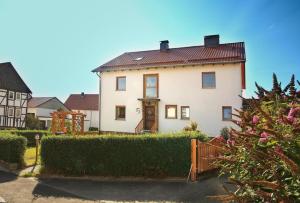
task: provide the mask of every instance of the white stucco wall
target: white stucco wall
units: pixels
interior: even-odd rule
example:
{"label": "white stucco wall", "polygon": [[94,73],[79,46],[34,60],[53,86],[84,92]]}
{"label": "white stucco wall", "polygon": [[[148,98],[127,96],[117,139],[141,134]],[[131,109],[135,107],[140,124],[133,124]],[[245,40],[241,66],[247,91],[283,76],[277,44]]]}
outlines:
{"label": "white stucco wall", "polygon": [[[242,107],[242,100],[237,96],[242,94],[241,79],[241,64],[221,64],[219,65],[204,65],[191,67],[165,68],[142,70],[103,72],[101,75],[101,90],[100,94],[101,102],[101,131],[134,132],[135,128],[142,117],[142,105],[138,98],[143,98],[143,74],[159,74],[159,105],[158,109],[159,113],[159,132],[168,132],[181,130],[192,121],[196,121],[199,125],[200,129],[211,136],[219,135],[219,130],[226,126],[234,126],[230,121],[222,121],[222,106],[232,106],[232,109]],[[215,72],[216,76],[216,89],[202,89],[202,72]],[[126,105],[126,121],[115,120],[115,105]],[[165,105],[177,105],[177,119],[165,119]],[[126,76],[126,91],[116,91],[116,76]],[[180,106],[190,106],[190,120],[180,120]],[[140,112],[136,111],[139,107]]]}
{"label": "white stucco wall", "polygon": [[84,131],[88,131],[90,127],[94,127],[99,128],[99,111],[89,110],[71,110],[75,112],[76,112],[80,111],[79,112],[84,114],[86,115],[84,125]]}

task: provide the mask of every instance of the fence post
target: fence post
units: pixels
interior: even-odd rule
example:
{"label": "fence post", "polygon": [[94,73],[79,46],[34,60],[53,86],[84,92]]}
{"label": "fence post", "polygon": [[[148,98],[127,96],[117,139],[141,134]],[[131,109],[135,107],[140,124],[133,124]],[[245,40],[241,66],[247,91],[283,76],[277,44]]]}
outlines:
{"label": "fence post", "polygon": [[197,139],[192,139],[191,142],[191,162],[192,166],[191,175],[191,181],[196,181],[197,177],[197,161],[196,157],[197,149]]}

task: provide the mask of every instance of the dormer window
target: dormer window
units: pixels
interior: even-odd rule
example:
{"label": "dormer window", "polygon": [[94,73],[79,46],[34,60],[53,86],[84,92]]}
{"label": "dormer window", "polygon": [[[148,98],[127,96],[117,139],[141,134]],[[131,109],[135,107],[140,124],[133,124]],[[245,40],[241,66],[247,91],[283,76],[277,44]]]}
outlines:
{"label": "dormer window", "polygon": [[143,59],[143,57],[138,57],[133,60],[135,61],[139,61]]}

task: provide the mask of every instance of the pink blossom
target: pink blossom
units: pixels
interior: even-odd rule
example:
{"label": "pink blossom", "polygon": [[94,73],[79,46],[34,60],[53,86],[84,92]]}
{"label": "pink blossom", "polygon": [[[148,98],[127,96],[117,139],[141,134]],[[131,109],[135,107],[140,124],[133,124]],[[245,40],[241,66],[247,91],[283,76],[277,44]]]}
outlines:
{"label": "pink blossom", "polygon": [[295,115],[300,109],[299,107],[295,108],[291,108],[288,114],[288,118],[290,116],[294,117]]}
{"label": "pink blossom", "polygon": [[268,138],[270,135],[268,133],[264,132],[263,133],[262,132],[260,136],[262,137],[260,138]]}
{"label": "pink blossom", "polygon": [[268,138],[264,137],[260,138],[259,141],[260,143],[264,143],[268,141]]}
{"label": "pink blossom", "polygon": [[279,153],[283,153],[283,149],[279,146],[277,145],[275,148],[275,152]]}
{"label": "pink blossom", "polygon": [[288,115],[287,118],[288,121],[292,123],[293,123],[295,119],[294,116]]}
{"label": "pink blossom", "polygon": [[260,118],[256,115],[254,115],[252,119],[252,123],[255,124],[257,124],[258,123]]}
{"label": "pink blossom", "polygon": [[235,145],[235,141],[230,139],[229,140],[228,138],[227,143],[229,146],[234,146]]}
{"label": "pink blossom", "polygon": [[225,142],[225,140],[223,136],[221,135],[220,135],[216,137],[217,140],[221,142]]}

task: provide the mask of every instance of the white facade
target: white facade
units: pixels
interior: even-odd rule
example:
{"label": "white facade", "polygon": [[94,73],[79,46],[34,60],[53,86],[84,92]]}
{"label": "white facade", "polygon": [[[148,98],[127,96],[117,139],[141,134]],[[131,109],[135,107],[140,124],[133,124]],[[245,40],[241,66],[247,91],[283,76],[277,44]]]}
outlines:
{"label": "white facade", "polygon": [[[143,74],[158,74],[159,83],[158,88],[159,99],[158,104],[158,132],[172,132],[181,130],[192,121],[198,122],[199,129],[211,136],[217,136],[221,129],[226,126],[233,126],[232,121],[223,121],[222,116],[222,106],[231,106],[233,111],[242,107],[242,101],[240,97],[242,90],[241,63],[233,63],[231,64],[221,64],[163,68],[159,68],[105,72],[101,72],[100,105],[101,131],[110,131],[134,133],[136,127],[143,117],[142,108],[142,102],[137,99],[143,98]],[[202,89],[202,72],[215,72],[216,87],[212,89]],[[177,119],[169,119],[165,118],[165,105],[177,105]],[[126,120],[116,120],[115,117],[116,106],[126,106]],[[116,91],[116,77],[126,76],[126,91]],[[190,110],[190,120],[181,120],[181,106],[189,106]]]}
{"label": "white facade", "polygon": [[19,128],[24,128],[25,126],[25,122],[27,106],[27,102],[29,95],[28,93],[17,92],[9,90],[1,89],[0,90],[0,127],[4,127],[4,128],[8,127]]}
{"label": "white facade", "polygon": [[36,106],[32,107],[28,107],[27,113],[30,114],[32,114],[42,122],[44,122],[44,126],[42,124],[41,127],[44,127],[47,129],[51,127],[52,118],[51,114],[59,109],[63,109],[64,111],[68,111],[68,109],[64,106],[62,102],[60,102],[57,98],[53,97],[54,98],[51,98],[45,102]]}

